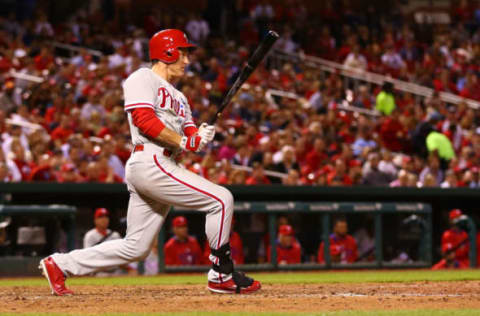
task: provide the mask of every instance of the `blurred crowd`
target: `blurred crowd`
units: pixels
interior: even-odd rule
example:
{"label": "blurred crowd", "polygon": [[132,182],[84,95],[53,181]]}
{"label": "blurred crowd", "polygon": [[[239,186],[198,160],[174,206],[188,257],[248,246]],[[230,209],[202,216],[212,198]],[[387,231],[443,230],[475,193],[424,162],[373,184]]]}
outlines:
{"label": "blurred crowd", "polygon": [[[33,181],[121,183],[124,179],[124,165],[131,152],[129,131],[123,107],[122,82],[131,72],[147,64],[146,43],[154,31],[167,27],[182,28],[199,47],[190,57],[191,61],[186,76],[176,84],[188,99],[197,124],[209,119],[259,39],[272,27],[282,34],[275,48],[288,53],[303,52],[344,63],[350,67],[364,69],[405,80],[479,100],[478,63],[480,48],[479,8],[474,1],[452,1],[451,25],[419,28],[401,9],[403,1],[393,1],[387,12],[371,6],[356,11],[353,1],[325,1],[321,11],[309,12],[301,1],[238,1],[243,5],[227,11],[233,22],[224,28],[209,14],[188,14],[164,10],[151,10],[140,23],[134,23],[121,13],[110,21],[95,6],[80,10],[62,23],[52,23],[43,11],[35,9],[29,19],[21,19],[12,14],[0,17],[0,131],[2,139],[0,154],[0,180],[6,182]],[[185,153],[177,158],[185,167],[219,184],[268,184],[342,186],[360,185],[426,187],[480,187],[480,142],[479,113],[465,104],[445,104],[436,93],[427,100],[396,91],[391,84],[349,86],[337,73],[326,73],[298,62],[278,61],[273,54],[248,80],[218,123],[215,141],[203,155]],[[338,106],[346,102],[356,107],[378,111],[378,116],[340,110]],[[301,98],[264,97],[267,89],[293,92]],[[53,45],[53,41],[82,47],[71,56],[63,49]],[[31,81],[41,77],[43,82]]]}

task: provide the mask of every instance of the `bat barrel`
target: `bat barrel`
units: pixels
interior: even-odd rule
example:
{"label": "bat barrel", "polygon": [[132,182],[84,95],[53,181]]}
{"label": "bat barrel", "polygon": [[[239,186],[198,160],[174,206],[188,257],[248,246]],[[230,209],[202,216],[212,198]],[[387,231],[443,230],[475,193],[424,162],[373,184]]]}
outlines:
{"label": "bat barrel", "polygon": [[215,115],[209,121],[209,125],[213,125],[220,116],[225,107],[227,106],[233,97],[237,92],[243,83],[247,80],[250,75],[256,68],[271,48],[279,36],[275,31],[270,30],[260,44],[253,54],[249,59],[246,66],[242,69],[234,84],[232,86],[225,97],[222,103],[219,107]]}

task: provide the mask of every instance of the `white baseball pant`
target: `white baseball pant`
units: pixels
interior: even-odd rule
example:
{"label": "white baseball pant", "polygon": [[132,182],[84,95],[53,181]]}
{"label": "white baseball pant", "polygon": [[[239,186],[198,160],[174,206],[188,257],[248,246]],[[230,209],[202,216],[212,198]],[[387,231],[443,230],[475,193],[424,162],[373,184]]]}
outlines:
{"label": "white baseball pant", "polygon": [[[154,240],[157,236],[171,205],[206,212],[206,233],[211,249],[217,249],[229,242],[230,232],[233,213],[233,196],[227,189],[211,182],[202,177],[187,170],[179,165],[172,159],[163,155],[163,149],[153,144],[145,144],[143,151],[134,152],[128,161],[126,167],[126,180],[130,196],[127,217],[127,230],[125,238],[102,243],[93,247],[74,251],[64,254],[55,253],[52,257],[61,270],[68,275],[84,275],[126,264],[133,261],[143,260],[149,253]],[[211,269],[208,275],[208,279],[215,282],[228,280],[231,276],[221,275]],[[210,255],[210,259],[217,262],[218,258]]]}

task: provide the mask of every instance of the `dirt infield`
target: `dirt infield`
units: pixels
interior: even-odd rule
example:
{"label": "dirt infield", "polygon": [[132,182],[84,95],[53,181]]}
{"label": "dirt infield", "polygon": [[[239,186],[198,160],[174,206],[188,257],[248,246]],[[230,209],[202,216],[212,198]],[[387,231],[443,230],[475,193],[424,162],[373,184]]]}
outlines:
{"label": "dirt infield", "polygon": [[25,312],[42,312],[88,314],[120,313],[212,311],[221,312],[308,312],[351,310],[385,310],[430,309],[473,309],[480,308],[480,281],[463,281],[459,282],[421,282],[409,283],[325,284],[265,285],[260,293],[252,295],[226,295],[210,294],[204,286],[196,285],[170,286],[73,286],[76,295],[69,297],[53,297],[47,286],[43,287],[0,287],[0,295],[2,302],[0,312],[20,313]]}

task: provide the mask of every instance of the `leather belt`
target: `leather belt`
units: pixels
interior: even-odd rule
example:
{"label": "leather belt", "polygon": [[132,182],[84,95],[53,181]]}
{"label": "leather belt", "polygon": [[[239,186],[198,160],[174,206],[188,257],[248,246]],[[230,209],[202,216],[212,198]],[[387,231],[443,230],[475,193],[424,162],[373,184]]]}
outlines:
{"label": "leather belt", "polygon": [[[144,150],[144,145],[142,144],[138,144],[137,146],[136,144],[133,150],[134,154],[136,152],[140,152]],[[170,150],[163,148],[163,155],[167,157],[169,157],[173,154],[172,153]]]}

